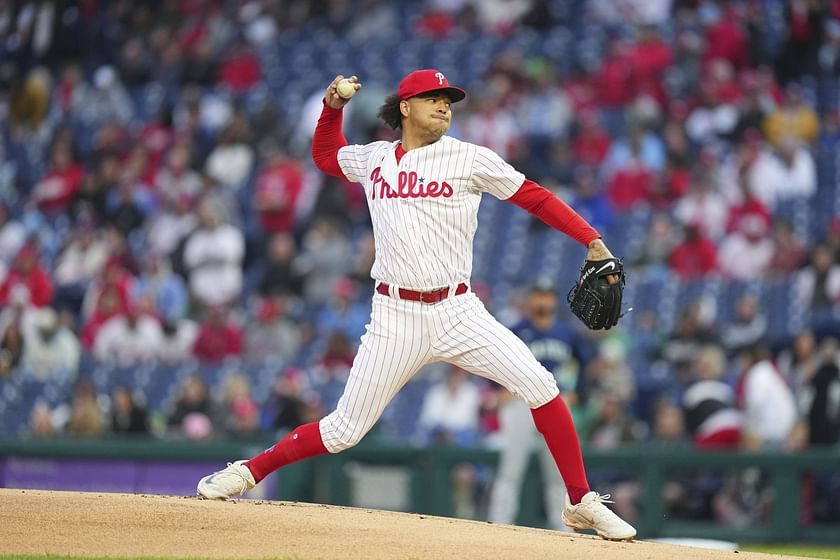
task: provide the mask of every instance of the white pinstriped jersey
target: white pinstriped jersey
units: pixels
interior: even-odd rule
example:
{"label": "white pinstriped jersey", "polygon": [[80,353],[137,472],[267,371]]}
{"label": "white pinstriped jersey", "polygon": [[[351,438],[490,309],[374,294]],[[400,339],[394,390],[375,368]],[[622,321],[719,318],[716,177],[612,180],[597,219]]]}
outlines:
{"label": "white pinstriped jersey", "polygon": [[481,194],[487,192],[500,199],[507,199],[519,189],[525,177],[490,149],[444,136],[432,145],[407,151],[397,165],[395,153],[398,142],[374,142],[369,144],[343,146],[338,153],[338,161],[342,171],[349,180],[363,184],[372,219],[377,255],[370,275],[376,280],[401,287],[419,290],[430,290],[469,281],[472,268],[472,248]]}

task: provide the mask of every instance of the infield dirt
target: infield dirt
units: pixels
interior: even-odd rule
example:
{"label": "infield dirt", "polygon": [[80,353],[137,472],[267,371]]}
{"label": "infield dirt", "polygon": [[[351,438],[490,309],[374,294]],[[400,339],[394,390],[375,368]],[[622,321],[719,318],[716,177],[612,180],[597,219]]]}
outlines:
{"label": "infield dirt", "polygon": [[283,502],[207,501],[186,497],[0,489],[0,554],[55,554],[77,556],[227,558],[366,559],[469,560],[546,558],[564,560],[614,558],[634,560],[709,559],[736,558],[740,560],[783,558],[761,554],[725,552],[642,542],[614,543],[586,536],[405,513]]}

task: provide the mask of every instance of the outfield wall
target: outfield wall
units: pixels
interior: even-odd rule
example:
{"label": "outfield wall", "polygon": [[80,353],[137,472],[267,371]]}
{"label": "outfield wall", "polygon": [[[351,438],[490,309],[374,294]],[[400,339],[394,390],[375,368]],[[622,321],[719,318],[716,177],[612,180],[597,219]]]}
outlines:
{"label": "outfield wall", "polygon": [[[840,450],[825,450],[794,454],[764,453],[699,453],[691,449],[633,446],[611,451],[584,451],[590,478],[599,490],[617,484],[638,489],[638,518],[634,521],[642,538],[669,537],[695,537],[760,542],[840,543],[840,519],[830,516],[814,522],[814,510],[825,494],[838,489],[831,485],[840,478]],[[480,520],[498,455],[495,451],[446,447],[424,448],[399,447],[365,442],[347,451],[286,467],[257,487],[246,497],[336,504],[453,516],[457,513],[455,473],[472,472],[476,507],[473,515]],[[0,487],[184,495],[194,495],[197,479],[230,461],[251,456],[272,443],[267,441],[198,443],[181,441],[139,440],[10,440],[0,441]],[[668,503],[675,484],[746,478],[744,473],[758,475],[765,502],[754,506],[767,512],[745,526],[676,516]],[[531,462],[523,490],[518,524],[545,527],[537,461]],[[837,504],[837,495],[827,501]]]}

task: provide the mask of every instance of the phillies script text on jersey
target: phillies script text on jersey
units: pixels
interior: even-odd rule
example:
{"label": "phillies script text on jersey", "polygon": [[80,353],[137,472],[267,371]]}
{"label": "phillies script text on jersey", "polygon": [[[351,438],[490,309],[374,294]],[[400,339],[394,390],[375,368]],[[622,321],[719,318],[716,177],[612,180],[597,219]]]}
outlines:
{"label": "phillies script text on jersey", "polygon": [[398,142],[379,141],[364,145],[346,145],[338,151],[338,162],[347,180],[362,183],[370,212],[376,246],[375,261],[370,274],[374,279],[395,286],[426,291],[471,281],[473,239],[478,223],[477,215],[482,194],[487,193],[501,199],[507,199],[517,191],[524,181],[524,176],[489,149],[444,135],[440,140],[430,145],[409,150],[397,161],[395,154]]}
{"label": "phillies script text on jersey", "polygon": [[451,185],[445,181],[440,182],[432,181],[425,183],[422,177],[418,178],[418,174],[414,172],[400,171],[398,177],[398,187],[395,191],[388,182],[381,176],[381,167],[376,167],[371,174],[370,179],[372,183],[371,198],[375,200],[379,191],[379,199],[390,198],[430,198],[443,197],[448,198],[452,197],[454,191]]}

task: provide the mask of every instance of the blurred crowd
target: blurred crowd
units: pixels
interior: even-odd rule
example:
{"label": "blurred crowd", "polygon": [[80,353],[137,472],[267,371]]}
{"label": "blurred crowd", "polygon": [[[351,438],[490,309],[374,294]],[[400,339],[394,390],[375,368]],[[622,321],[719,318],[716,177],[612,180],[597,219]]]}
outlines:
{"label": "blurred crowd", "polygon": [[[319,174],[307,155],[321,90],[308,91],[306,109],[292,115],[265,89],[266,55],[276,37],[305,25],[350,37],[365,37],[389,26],[429,40],[489,36],[514,41],[521,33],[549,33],[559,28],[597,31],[603,39],[565,66],[512,48],[491,59],[465,103],[457,105],[452,135],[492,148],[532,179],[554,190],[604,233],[623,216],[649,211],[648,227],[623,256],[631,273],[678,282],[716,278],[730,283],[783,278],[794,286],[794,305],[808,320],[787,340],[769,340],[765,301],[746,289],[731,320],[719,325],[707,300],[681,301],[674,329],[663,328],[653,310],[636,310],[635,328],[587,334],[568,322],[569,335],[554,341],[557,380],[573,411],[583,440],[600,449],[641,441],[706,448],[792,449],[837,445],[840,437],[840,354],[836,338],[840,296],[840,190],[836,177],[822,177],[817,162],[840,154],[840,95],[812,96],[823,85],[840,84],[840,1],[582,0],[427,0],[423,3],[347,0],[0,1],[0,387],[23,375],[46,382],[61,376],[74,380],[63,405],[36,399],[24,431],[34,436],[126,434],[180,435],[191,438],[246,437],[289,429],[327,413],[338,399],[369,313],[374,244],[361,188]],[[501,446],[498,412],[510,395],[489,383],[443,366],[429,369],[408,430],[390,428],[387,414],[380,431],[424,443]],[[221,367],[233,359],[245,364],[276,360],[275,382],[261,395],[254,390],[254,373],[243,367],[213,384],[198,374],[186,376],[160,408],[150,408],[141,389],[120,383],[105,393],[89,380],[90,367],[132,368],[151,363]],[[567,320],[556,300],[535,302],[526,285],[500,306],[480,277],[472,286],[506,324]],[[365,108],[362,95],[347,134],[359,142],[393,137]],[[666,381],[654,394],[638,386],[653,373],[665,371]],[[370,76],[364,91],[389,91],[396,86]],[[780,13],[778,30],[768,20],[773,9]]]}

